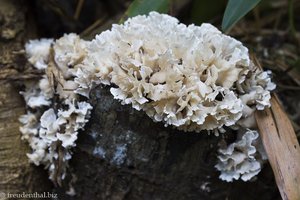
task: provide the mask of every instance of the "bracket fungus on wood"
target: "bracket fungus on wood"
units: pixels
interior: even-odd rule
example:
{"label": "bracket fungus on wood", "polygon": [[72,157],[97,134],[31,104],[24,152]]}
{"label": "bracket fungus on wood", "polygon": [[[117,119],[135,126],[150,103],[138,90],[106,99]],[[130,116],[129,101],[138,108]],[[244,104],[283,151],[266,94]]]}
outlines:
{"label": "bracket fungus on wood", "polygon": [[[198,132],[207,130],[216,134],[225,133],[224,126],[238,129],[253,128],[254,120],[253,114],[255,110],[262,110],[270,105],[270,91],[275,88],[275,84],[270,81],[270,72],[264,72],[258,69],[249,58],[248,49],[235,39],[223,34],[213,26],[209,24],[203,24],[199,26],[182,24],[175,18],[168,15],[152,12],[147,16],[137,16],[129,19],[122,25],[113,25],[112,29],[97,35],[93,41],[84,41],[74,34],[68,34],[55,41],[46,39],[31,41],[25,46],[29,61],[45,74],[39,81],[26,83],[26,90],[22,93],[28,106],[28,113],[20,118],[23,125],[21,129],[23,136],[29,143],[33,151],[28,157],[36,165],[43,164],[50,170],[50,178],[57,183],[62,179],[71,156],[71,151],[75,144],[79,130],[83,129],[89,117],[92,108],[88,101],[90,90],[96,85],[102,84],[111,86],[110,93],[123,104],[131,104],[133,108],[143,111],[156,122],[163,122],[166,126],[171,125],[181,130]],[[221,159],[216,168],[222,172],[221,178],[227,175],[226,181],[230,181],[241,176],[243,180],[249,180],[260,171],[261,165],[247,165],[248,159],[254,159],[253,155],[256,150],[252,143],[259,136],[252,131],[245,131],[241,136],[242,140],[228,146],[232,149],[238,147],[244,149],[240,154],[243,159],[231,159],[231,176],[228,172],[228,159]],[[238,165],[243,166],[243,171],[236,172]],[[219,150],[225,155],[229,155],[229,150]]]}

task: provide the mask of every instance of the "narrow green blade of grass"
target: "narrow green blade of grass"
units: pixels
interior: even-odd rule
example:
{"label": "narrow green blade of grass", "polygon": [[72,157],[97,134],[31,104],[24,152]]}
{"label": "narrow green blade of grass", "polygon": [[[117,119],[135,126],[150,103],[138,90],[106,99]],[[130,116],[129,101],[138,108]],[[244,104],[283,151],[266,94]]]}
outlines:
{"label": "narrow green blade of grass", "polygon": [[156,11],[162,13],[167,13],[169,9],[170,0],[134,0],[129,7],[125,14],[128,17],[133,17],[137,15],[146,14],[147,14],[152,11]]}
{"label": "narrow green blade of grass", "polygon": [[258,4],[261,0],[229,0],[227,5],[225,11],[222,23],[222,29],[223,31],[227,31],[238,21],[244,16]]}

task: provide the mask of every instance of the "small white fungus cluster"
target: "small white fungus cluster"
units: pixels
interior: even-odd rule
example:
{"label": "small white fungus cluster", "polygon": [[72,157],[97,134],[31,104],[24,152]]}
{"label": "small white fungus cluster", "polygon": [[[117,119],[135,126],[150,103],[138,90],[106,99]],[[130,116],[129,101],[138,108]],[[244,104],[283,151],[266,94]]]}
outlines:
{"label": "small white fungus cluster", "polygon": [[65,176],[66,168],[71,156],[71,148],[75,146],[77,137],[78,131],[83,128],[89,118],[92,107],[89,103],[79,100],[79,96],[72,91],[78,86],[73,80],[73,71],[78,63],[84,56],[84,52],[85,42],[79,39],[77,35],[73,34],[69,34],[56,41],[43,39],[30,41],[26,46],[26,52],[30,63],[36,68],[45,72],[45,74],[39,81],[32,81],[25,83],[26,88],[25,92],[21,92],[28,107],[28,112],[20,117],[20,122],[24,125],[19,128],[22,133],[22,138],[28,141],[33,151],[28,156],[31,162],[37,165],[44,164],[49,170],[51,179],[56,182]]}
{"label": "small white fungus cluster", "polygon": [[237,180],[240,178],[244,181],[248,181],[249,180],[258,174],[261,170],[262,165],[263,161],[267,159],[264,152],[263,148],[259,140],[259,136],[258,132],[250,130],[241,130],[236,141],[228,146],[224,146],[219,149],[219,159],[218,163],[215,167],[221,172],[220,179],[231,183],[234,179]]}
{"label": "small white fungus cluster", "polygon": [[[110,93],[124,104],[131,104],[133,108],[144,111],[155,121],[160,121],[166,125],[172,125],[182,130],[199,132],[203,130],[213,131],[217,133],[224,131],[223,127],[240,126],[250,128],[254,127],[253,113],[256,109],[260,110],[270,106],[270,91],[276,87],[270,80],[269,72],[264,72],[258,69],[250,60],[247,48],[243,46],[241,42],[223,34],[213,26],[209,24],[187,26],[178,22],[176,18],[163,14],[152,12],[147,16],[139,16],[129,19],[122,25],[113,25],[112,29],[99,34],[92,42],[84,41],[74,34],[65,35],[57,41],[49,40],[31,41],[25,46],[30,62],[38,69],[45,71],[45,76],[38,82],[27,83],[26,91],[22,93],[29,108],[29,112],[20,119],[24,125],[21,129],[24,138],[28,140],[33,150],[29,157],[36,164],[45,164],[52,169],[53,162],[58,159],[57,153],[60,143],[65,153],[64,160],[70,159],[69,148],[75,146],[78,130],[83,129],[90,113],[91,107],[88,103],[79,101],[79,96],[89,97],[89,93],[94,85],[102,84],[111,86]],[[217,168],[223,173],[228,173],[228,163]],[[242,162],[253,155],[245,151],[245,158]],[[243,165],[243,163],[233,163],[232,166]],[[237,177],[234,173],[233,178]],[[227,168],[222,170],[223,166]]]}

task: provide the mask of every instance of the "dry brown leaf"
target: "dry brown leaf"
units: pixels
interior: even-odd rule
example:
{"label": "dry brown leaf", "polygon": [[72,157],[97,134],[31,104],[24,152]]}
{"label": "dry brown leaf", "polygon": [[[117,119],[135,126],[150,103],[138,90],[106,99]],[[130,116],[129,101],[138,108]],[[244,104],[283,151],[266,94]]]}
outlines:
{"label": "dry brown leaf", "polygon": [[276,182],[282,197],[285,200],[300,200],[300,149],[299,144],[291,123],[285,112],[283,110],[279,102],[277,97],[273,94],[271,101],[271,108],[268,108],[263,111],[256,111],[256,119],[258,127],[263,144],[268,156],[269,161],[273,170],[275,176]]}
{"label": "dry brown leaf", "polygon": [[53,88],[53,91],[56,92],[57,85],[60,84],[63,88],[63,82],[64,84],[65,80],[61,72],[61,71],[56,64],[54,58],[54,50],[52,46],[50,49],[49,61],[48,66],[46,69],[46,74],[50,84],[51,88]]}

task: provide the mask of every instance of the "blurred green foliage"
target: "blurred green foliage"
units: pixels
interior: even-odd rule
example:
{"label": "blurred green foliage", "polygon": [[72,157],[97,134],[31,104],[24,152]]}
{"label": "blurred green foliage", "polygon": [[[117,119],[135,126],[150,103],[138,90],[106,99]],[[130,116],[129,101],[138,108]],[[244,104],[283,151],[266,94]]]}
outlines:
{"label": "blurred green foliage", "polygon": [[[213,22],[216,20],[220,19],[220,13],[224,13],[222,24],[222,30],[227,33],[235,24],[249,12],[259,3],[262,1],[260,8],[264,10],[269,9],[272,1],[275,5],[276,1],[270,0],[214,0],[216,1],[208,0],[184,0],[191,3],[190,11],[189,18],[190,16],[189,22],[199,25],[204,22]],[[123,17],[120,22],[122,23],[125,19],[124,18],[137,16],[135,15],[147,14],[152,11],[156,11],[162,13],[168,13],[170,10],[172,13],[172,7],[179,2],[175,0],[133,0],[129,6]],[[293,0],[288,0],[289,26],[290,30],[295,36],[295,29],[293,11]],[[225,5],[226,6],[225,13],[224,11]]]}
{"label": "blurred green foliage", "polygon": [[258,4],[261,0],[229,0],[225,11],[222,23],[222,29],[223,31],[227,31],[238,21],[244,16]]}
{"label": "blurred green foliage", "polygon": [[218,3],[216,3],[211,0],[194,0],[192,4],[191,13],[191,22],[197,25],[201,25],[202,23],[210,21],[214,19],[222,13],[223,13],[225,7],[227,2],[227,0],[218,0]]}
{"label": "blurred green foliage", "polygon": [[146,14],[152,11],[156,11],[162,13],[167,13],[170,7],[170,0],[134,0],[130,5],[128,9],[125,14],[128,17],[132,17],[138,15]]}

